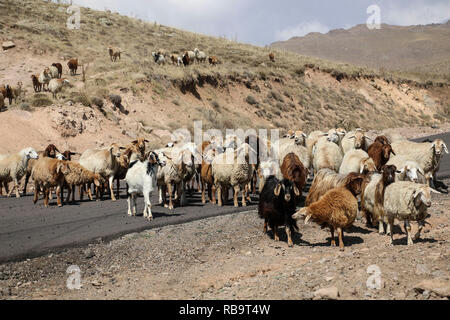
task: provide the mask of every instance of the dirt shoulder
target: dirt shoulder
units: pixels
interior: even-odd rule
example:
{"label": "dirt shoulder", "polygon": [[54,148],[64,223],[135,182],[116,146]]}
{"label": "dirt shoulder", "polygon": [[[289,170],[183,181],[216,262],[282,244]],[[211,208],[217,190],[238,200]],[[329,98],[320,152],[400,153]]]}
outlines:
{"label": "dirt shoulder", "polygon": [[[21,262],[0,265],[0,298],[5,299],[315,299],[314,292],[319,289],[334,287],[339,290],[339,299],[445,299],[442,290],[449,292],[450,275],[449,208],[450,200],[448,195],[436,195],[430,212],[430,223],[421,239],[412,246],[406,246],[406,237],[397,223],[394,246],[388,246],[388,237],[378,235],[375,229],[368,229],[359,221],[345,234],[346,250],[342,253],[336,248],[329,245],[329,232],[315,225],[301,226],[301,234],[295,236],[295,247],[288,248],[286,242],[275,242],[261,231],[263,224],[254,211],[208,219],[129,235],[108,243],[98,242],[87,247],[71,249],[63,252]],[[71,265],[77,265],[81,271],[81,290],[68,290],[65,284],[70,275],[66,272]],[[381,290],[371,290],[367,289],[368,268],[372,265],[379,266],[381,273]],[[415,288],[423,280],[428,280],[425,291]]]}

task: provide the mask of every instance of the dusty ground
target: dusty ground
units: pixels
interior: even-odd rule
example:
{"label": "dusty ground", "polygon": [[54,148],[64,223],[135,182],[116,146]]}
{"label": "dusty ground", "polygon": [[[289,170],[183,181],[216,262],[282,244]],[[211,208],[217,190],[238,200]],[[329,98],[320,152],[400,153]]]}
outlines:
{"label": "dusty ground", "polygon": [[[388,246],[388,237],[377,234],[375,229],[369,229],[359,220],[345,236],[346,250],[342,253],[335,247],[330,247],[329,232],[313,224],[307,226],[301,225],[300,234],[296,235],[294,248],[288,248],[285,237],[282,242],[276,242],[262,232],[262,222],[254,211],[204,220],[177,226],[172,226],[136,234],[131,234],[108,243],[98,242],[87,247],[72,249],[63,252],[25,261],[0,266],[0,298],[5,299],[317,299],[313,293],[318,289],[334,287],[338,289],[340,299],[444,299],[450,290],[450,244],[449,239],[450,213],[449,209],[450,199],[448,195],[434,195],[433,207],[429,210],[431,227],[427,226],[420,240],[412,246],[406,246],[406,237],[397,224],[394,246]],[[68,290],[65,283],[70,275],[65,272],[70,265],[78,265],[81,271],[81,290]],[[368,289],[366,283],[370,275],[366,272],[370,265],[377,265],[381,271],[381,290]],[[426,291],[415,289],[422,280],[432,280]]]}

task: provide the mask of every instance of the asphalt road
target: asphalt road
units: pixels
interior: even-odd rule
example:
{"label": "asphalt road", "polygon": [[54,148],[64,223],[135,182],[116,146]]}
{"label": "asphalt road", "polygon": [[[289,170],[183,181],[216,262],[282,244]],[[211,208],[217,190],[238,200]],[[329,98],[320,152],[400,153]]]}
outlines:
{"label": "asphalt road", "polygon": [[[154,221],[149,222],[142,217],[128,217],[125,190],[121,190],[122,199],[115,202],[108,200],[99,202],[93,201],[85,201],[59,208],[56,205],[56,199],[52,200],[48,209],[43,206],[42,199],[34,206],[31,194],[19,199],[0,197],[0,263],[21,260],[42,255],[69,247],[79,246],[94,242],[100,239],[105,241],[122,236],[122,235],[165,226],[185,223],[201,219],[256,209],[257,199],[253,200],[247,207],[238,209],[233,207],[232,200],[225,206],[221,208],[209,204],[203,205],[199,194],[195,194],[192,198],[188,197],[189,206],[177,208],[172,212],[158,205],[157,196],[152,197]],[[438,178],[450,178],[450,155],[445,155],[442,161]],[[450,133],[431,137],[429,139],[442,138],[450,147]],[[143,211],[143,198],[138,198],[138,212]],[[426,138],[418,139],[420,142]]]}

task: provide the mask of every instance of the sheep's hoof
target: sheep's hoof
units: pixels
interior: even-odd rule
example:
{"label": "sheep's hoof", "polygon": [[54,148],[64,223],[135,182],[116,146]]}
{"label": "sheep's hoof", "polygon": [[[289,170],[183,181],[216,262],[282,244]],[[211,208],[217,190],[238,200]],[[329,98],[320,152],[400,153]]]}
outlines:
{"label": "sheep's hoof", "polygon": [[147,219],[148,221],[152,221],[153,220],[153,216],[149,216]]}
{"label": "sheep's hoof", "polygon": [[341,253],[342,252],[346,251],[345,250],[344,247],[340,248]]}
{"label": "sheep's hoof", "polygon": [[170,207],[166,204],[164,204],[164,208],[168,208]]}

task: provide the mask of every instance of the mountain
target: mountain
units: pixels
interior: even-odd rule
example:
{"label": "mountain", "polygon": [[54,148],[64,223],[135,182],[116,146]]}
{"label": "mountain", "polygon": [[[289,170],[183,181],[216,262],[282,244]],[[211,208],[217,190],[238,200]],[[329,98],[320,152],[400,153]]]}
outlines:
{"label": "mountain", "polygon": [[445,65],[450,59],[450,22],[438,24],[411,26],[397,26],[382,24],[380,29],[370,30],[364,25],[358,25],[347,30],[341,29],[333,30],[325,34],[316,33],[307,35],[303,37],[295,37],[286,41],[276,42],[270,45],[274,48],[282,49],[313,57],[374,68],[383,68],[391,70],[411,70],[423,65],[438,64]]}

